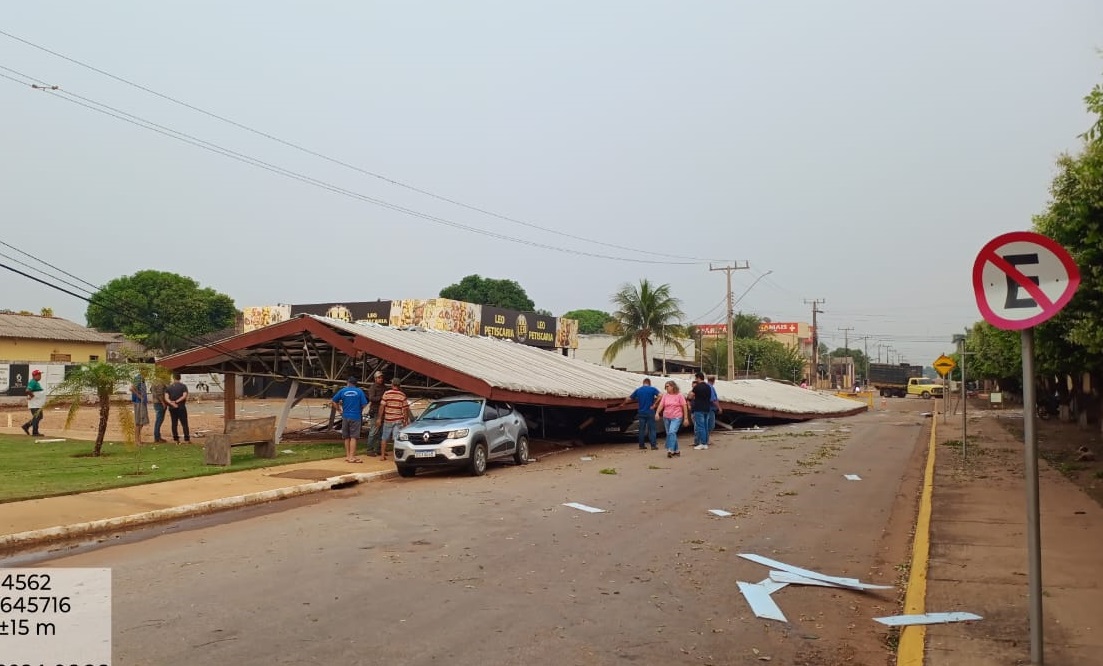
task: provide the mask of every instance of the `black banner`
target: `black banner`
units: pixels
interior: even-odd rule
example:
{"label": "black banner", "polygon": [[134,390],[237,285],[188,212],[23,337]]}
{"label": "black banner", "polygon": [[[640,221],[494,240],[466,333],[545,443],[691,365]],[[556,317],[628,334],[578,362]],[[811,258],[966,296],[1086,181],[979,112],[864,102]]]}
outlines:
{"label": "black banner", "polygon": [[308,314],[328,317],[352,323],[369,322],[385,325],[389,325],[392,301],[388,300],[369,302],[335,303],[302,304],[291,305],[291,317],[301,314]]}
{"label": "black banner", "polygon": [[516,342],[533,346],[552,348],[556,343],[556,317],[521,312],[483,305],[481,317],[481,334],[485,336],[511,340]]}
{"label": "black banner", "polygon": [[31,378],[29,374],[30,368],[29,364],[10,364],[9,369],[7,395],[12,396],[25,396],[27,383]]}

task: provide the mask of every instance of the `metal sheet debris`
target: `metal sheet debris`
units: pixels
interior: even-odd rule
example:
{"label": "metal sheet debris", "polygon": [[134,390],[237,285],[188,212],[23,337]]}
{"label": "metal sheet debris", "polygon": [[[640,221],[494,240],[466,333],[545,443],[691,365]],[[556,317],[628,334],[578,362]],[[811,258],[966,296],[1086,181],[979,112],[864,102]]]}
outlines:
{"label": "metal sheet debris", "polygon": [[860,481],[862,480],[860,476],[856,474],[847,474],[843,476],[848,480],[851,481]]}
{"label": "metal sheet debris", "polygon": [[769,594],[772,594],[788,586],[790,584],[776,581],[769,577],[761,581],[756,584],[766,589]]}
{"label": "metal sheet debris", "polygon": [[593,457],[586,456],[579,459],[582,461],[593,461]]}
{"label": "metal sheet debris", "polygon": [[959,622],[981,620],[982,616],[967,612],[941,612],[939,613],[912,614],[874,618],[875,621],[888,626],[902,626],[935,624]]}
{"label": "metal sheet debris", "polygon": [[869,588],[858,579],[832,576],[790,565],[768,558],[754,554],[740,553],[738,556],[777,570],[816,580],[832,583],[842,587],[858,590],[869,589],[881,589],[879,588]]}
{"label": "metal sheet debris", "polygon": [[770,571],[770,579],[779,582],[790,584],[809,585],[838,588],[868,590],[894,589],[892,586],[867,584],[856,580],[857,586],[846,586],[821,580],[814,579],[783,571]]}
{"label": "metal sheet debris", "polygon": [[732,513],[721,509],[710,509],[709,513],[719,517],[728,517],[733,515]]}
{"label": "metal sheet debris", "polygon": [[586,505],[579,503],[573,502],[568,503],[564,503],[563,506],[573,508],[589,513],[601,513],[605,512],[605,510]]}
{"label": "metal sheet debris", "polygon": [[737,581],[739,588],[755,615],[760,618],[788,622],[782,611],[772,599],[768,590],[760,585]]}
{"label": "metal sheet debris", "polygon": [[48,443],[65,442],[67,439],[59,438],[53,438],[49,439],[39,439],[33,441],[37,444],[42,443]]}

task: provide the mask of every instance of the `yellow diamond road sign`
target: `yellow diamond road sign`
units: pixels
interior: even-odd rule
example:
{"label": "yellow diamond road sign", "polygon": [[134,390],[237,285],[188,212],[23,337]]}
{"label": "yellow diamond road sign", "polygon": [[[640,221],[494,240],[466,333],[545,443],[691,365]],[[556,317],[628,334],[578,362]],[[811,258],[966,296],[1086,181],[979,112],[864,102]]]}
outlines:
{"label": "yellow diamond road sign", "polygon": [[931,364],[937,372],[943,376],[948,375],[956,366],[955,361],[946,355],[942,355]]}

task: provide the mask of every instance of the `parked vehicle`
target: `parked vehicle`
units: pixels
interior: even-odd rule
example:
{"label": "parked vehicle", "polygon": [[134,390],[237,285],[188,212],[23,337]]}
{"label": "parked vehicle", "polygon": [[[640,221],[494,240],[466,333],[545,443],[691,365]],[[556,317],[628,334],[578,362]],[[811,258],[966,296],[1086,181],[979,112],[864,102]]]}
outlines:
{"label": "parked vehicle", "polygon": [[484,475],[489,461],[510,457],[517,465],[527,464],[529,455],[528,430],[523,416],[507,403],[491,401],[472,395],[462,395],[433,401],[413,422],[401,430],[395,443],[394,457],[397,470],[401,477],[413,477],[419,468],[464,467],[474,476]]}
{"label": "parked vehicle", "polygon": [[869,363],[869,383],[877,389],[882,397],[906,397],[909,390],[909,379],[922,377],[922,367],[906,364],[891,364]]}
{"label": "parked vehicle", "polygon": [[913,377],[908,380],[907,395],[915,395],[927,400],[933,397],[940,398],[943,396],[944,386],[936,381],[926,377]]}

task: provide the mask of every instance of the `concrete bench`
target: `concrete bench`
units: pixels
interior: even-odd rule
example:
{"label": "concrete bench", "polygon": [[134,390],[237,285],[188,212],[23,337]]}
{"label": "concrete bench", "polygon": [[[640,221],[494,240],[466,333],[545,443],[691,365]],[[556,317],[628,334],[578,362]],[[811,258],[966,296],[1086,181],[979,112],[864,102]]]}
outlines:
{"label": "concrete bench", "polygon": [[226,421],[224,434],[209,435],[204,442],[205,464],[227,466],[231,461],[231,448],[236,446],[253,445],[255,456],[262,458],[274,458],[276,454],[275,436],[276,416],[271,416],[252,419]]}

